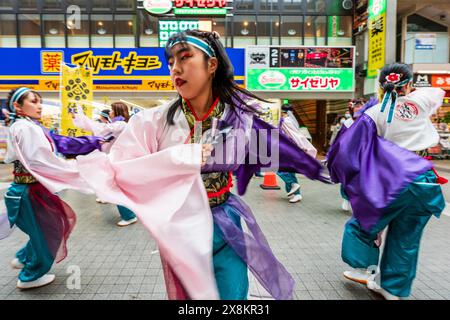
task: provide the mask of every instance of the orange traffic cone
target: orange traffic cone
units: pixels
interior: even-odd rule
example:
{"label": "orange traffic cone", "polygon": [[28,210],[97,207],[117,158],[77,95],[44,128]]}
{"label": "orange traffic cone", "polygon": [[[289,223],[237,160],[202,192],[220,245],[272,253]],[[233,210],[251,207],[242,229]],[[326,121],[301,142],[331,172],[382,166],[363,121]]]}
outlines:
{"label": "orange traffic cone", "polygon": [[264,174],[264,179],[263,184],[260,185],[261,188],[266,189],[280,189],[280,188],[277,183],[277,181],[276,174],[272,172],[267,172],[265,173]]}

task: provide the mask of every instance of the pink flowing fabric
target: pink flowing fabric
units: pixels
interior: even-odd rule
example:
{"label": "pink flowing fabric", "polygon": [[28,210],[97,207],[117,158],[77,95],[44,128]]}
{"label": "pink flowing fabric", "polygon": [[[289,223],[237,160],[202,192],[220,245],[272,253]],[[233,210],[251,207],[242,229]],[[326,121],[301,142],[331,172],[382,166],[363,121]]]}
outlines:
{"label": "pink flowing fabric", "polygon": [[191,300],[187,293],[181,282],[170,266],[168,262],[164,257],[163,253],[160,252],[161,263],[162,265],[164,276],[168,300]]}
{"label": "pink flowing fabric", "polygon": [[68,204],[63,201],[57,196],[52,194],[43,186],[39,183],[35,183],[29,185],[29,197],[38,223],[42,231],[50,252],[55,259],[56,264],[61,261],[67,256],[67,241],[76,223],[76,217],[75,213]]}
{"label": "pink flowing fabric", "polygon": [[[213,270],[212,255],[213,220],[207,197],[200,173],[201,159],[201,144],[182,144],[183,139],[188,135],[190,131],[173,132],[177,127],[164,126],[165,114],[160,112],[166,110],[161,107],[141,112],[133,117],[116,141],[108,155],[97,151],[85,156],[77,157],[78,169],[83,178],[102,200],[125,206],[134,212],[155,239],[162,254],[163,267],[167,261],[170,269],[165,268],[165,274],[173,273],[177,277],[168,277],[170,290],[173,285],[179,288],[178,278],[191,299],[219,299]],[[169,297],[180,297],[185,296],[169,293]],[[161,133],[163,129],[168,130],[162,137]]]}
{"label": "pink flowing fabric", "polygon": [[32,176],[36,179],[47,189],[52,193],[56,193],[65,189],[73,189],[85,193],[94,193],[88,187],[85,181],[81,178],[76,165],[76,161],[63,159],[56,156],[53,151],[55,148],[47,138],[44,133],[41,127],[27,120],[17,120],[10,129],[10,133],[11,137],[10,141],[12,145],[7,147],[13,147],[17,158]]}
{"label": "pink flowing fabric", "polygon": [[[113,123],[100,123],[93,120],[89,118],[84,114],[83,109],[79,107],[78,112],[73,120],[74,124],[78,127],[88,131],[92,132],[94,136],[105,136],[112,135],[116,138],[119,136],[126,126],[128,124],[124,121],[117,121]],[[114,140],[111,142],[107,142],[102,145],[102,151],[108,154],[114,142]]]}

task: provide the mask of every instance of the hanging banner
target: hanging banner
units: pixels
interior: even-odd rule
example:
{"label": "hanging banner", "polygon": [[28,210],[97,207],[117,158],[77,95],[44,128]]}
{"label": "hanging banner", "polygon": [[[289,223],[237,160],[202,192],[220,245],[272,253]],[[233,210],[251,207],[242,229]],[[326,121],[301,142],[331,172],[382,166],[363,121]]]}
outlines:
{"label": "hanging banner", "polygon": [[72,68],[64,64],[61,66],[61,100],[62,104],[61,117],[61,134],[67,136],[75,137],[85,135],[91,135],[91,132],[79,128],[74,125],[71,113],[77,111],[77,106],[81,106],[86,116],[92,119],[92,106],[90,102],[93,100],[93,79],[91,70],[79,67]]}
{"label": "hanging banner", "polygon": [[370,0],[369,5],[369,42],[368,65],[368,77],[373,77],[377,76],[378,70],[382,68],[385,64],[386,36],[386,0]]}

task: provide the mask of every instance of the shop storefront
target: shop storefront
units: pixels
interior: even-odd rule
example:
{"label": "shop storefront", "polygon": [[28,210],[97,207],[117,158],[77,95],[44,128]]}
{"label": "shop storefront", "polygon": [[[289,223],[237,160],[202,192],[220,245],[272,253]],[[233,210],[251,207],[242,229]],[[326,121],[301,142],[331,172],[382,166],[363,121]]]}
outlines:
{"label": "shop storefront", "polygon": [[[265,98],[275,99],[278,105],[285,98],[298,107],[297,116],[309,114],[305,121],[318,128],[317,122],[325,123],[330,104],[352,98],[354,94],[354,76],[353,61],[340,58],[339,48],[352,48],[353,1],[312,0],[308,1],[285,0],[237,1],[156,1],[116,0],[78,1],[75,6],[69,1],[31,0],[25,5],[11,4],[0,1],[0,60],[2,64],[0,71],[0,99],[5,99],[8,90],[19,85],[27,85],[41,92],[46,99],[57,101],[60,95],[59,62],[84,66],[94,70],[94,102],[100,107],[121,99],[127,101],[130,106],[153,107],[174,97],[176,93],[170,81],[167,63],[164,59],[162,47],[170,35],[178,31],[193,28],[217,31],[232,60],[237,82]],[[269,49],[277,47],[279,63],[276,70],[254,70],[245,74],[245,50],[248,45]],[[271,78],[271,72],[281,73],[288,81],[278,88],[266,81]]]}

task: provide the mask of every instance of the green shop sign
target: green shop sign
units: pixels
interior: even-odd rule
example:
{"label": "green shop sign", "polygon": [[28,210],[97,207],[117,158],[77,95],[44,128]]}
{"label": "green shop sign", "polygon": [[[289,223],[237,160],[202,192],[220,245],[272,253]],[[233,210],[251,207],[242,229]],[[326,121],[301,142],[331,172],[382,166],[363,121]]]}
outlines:
{"label": "green shop sign", "polygon": [[265,69],[253,69],[247,71],[247,89],[258,91],[354,91],[354,83],[353,78],[354,74],[352,69],[291,69],[281,69],[277,70]]}
{"label": "green shop sign", "polygon": [[188,29],[199,29],[199,20],[159,20],[159,47],[165,47],[168,40],[173,34],[184,31]]}
{"label": "green shop sign", "polygon": [[291,47],[269,46],[250,46],[246,48],[246,89],[254,91],[303,91],[326,92],[351,92],[355,90],[354,67],[354,47]]}

